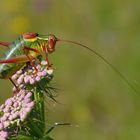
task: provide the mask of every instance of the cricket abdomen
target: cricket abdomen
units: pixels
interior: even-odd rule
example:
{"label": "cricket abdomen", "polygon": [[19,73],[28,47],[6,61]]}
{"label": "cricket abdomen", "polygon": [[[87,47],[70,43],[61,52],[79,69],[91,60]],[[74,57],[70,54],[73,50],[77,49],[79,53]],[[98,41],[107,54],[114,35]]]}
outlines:
{"label": "cricket abdomen", "polygon": [[[19,56],[23,54],[22,47],[24,43],[23,39],[20,37],[19,38],[9,45],[6,51],[0,59],[1,60],[7,60],[14,57]],[[3,79],[7,79],[9,78],[18,70],[25,64],[23,63],[18,63],[14,62],[16,63],[6,63],[0,64],[0,78]]]}
{"label": "cricket abdomen", "polygon": [[[15,58],[21,56],[27,56],[27,55],[33,58],[33,59],[37,57],[38,55],[42,55],[44,52],[43,47],[44,45],[47,46],[46,41],[45,39],[45,41],[39,40],[31,40],[23,39],[23,36],[20,36],[20,37],[8,46],[6,51],[4,55],[0,58],[0,60],[9,60],[13,58]],[[11,62],[9,63],[4,63],[0,64],[0,78],[2,79],[6,79],[11,77],[14,73],[25,65],[27,61],[30,61],[28,60],[23,62],[22,61],[20,62],[16,62],[16,59],[14,63],[14,60],[12,64]],[[28,52],[28,54],[25,54],[24,49],[22,48],[26,47]],[[38,53],[34,51],[31,51],[30,49],[34,49],[38,51]],[[30,48],[29,51],[28,48],[29,48]]]}
{"label": "cricket abdomen", "polygon": [[0,79],[7,79],[11,77],[14,73],[24,66],[24,63],[18,63],[18,65],[14,63],[10,63],[12,64],[0,64]]}

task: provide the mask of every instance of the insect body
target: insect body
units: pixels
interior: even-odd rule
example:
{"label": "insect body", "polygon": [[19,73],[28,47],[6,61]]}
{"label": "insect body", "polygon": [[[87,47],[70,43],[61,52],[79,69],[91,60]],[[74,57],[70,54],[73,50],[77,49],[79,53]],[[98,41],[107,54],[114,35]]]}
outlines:
{"label": "insect body", "polygon": [[11,77],[15,72],[26,64],[26,62],[30,61],[32,66],[34,66],[33,62],[31,61],[39,55],[46,55],[46,59],[48,59],[48,53],[50,53],[55,50],[53,49],[55,44],[54,38],[55,37],[51,35],[47,36],[39,35],[35,33],[25,33],[16,40],[14,42],[10,43],[4,42],[0,42],[0,44],[6,46],[7,48],[7,49],[3,57],[0,58],[0,78],[2,79],[6,79]]}
{"label": "insect body", "polygon": [[34,59],[38,57],[37,56],[41,55],[45,56],[45,58],[48,62],[48,54],[53,53],[51,52],[55,51],[55,46],[56,42],[61,41],[71,43],[81,47],[85,48],[100,58],[114,70],[135,92],[137,92],[135,88],[133,86],[118,69],[113,65],[104,57],[100,54],[94,50],[82,44],[72,41],[59,39],[57,38],[53,35],[42,35],[35,33],[26,33],[22,35],[16,40],[12,43],[6,42],[0,42],[0,45],[6,46],[7,48],[7,50],[5,54],[0,60],[0,78],[3,79],[8,79],[8,78],[13,82],[11,79],[11,77],[17,70],[21,68],[28,62],[35,68],[36,68],[34,63],[33,62]]}

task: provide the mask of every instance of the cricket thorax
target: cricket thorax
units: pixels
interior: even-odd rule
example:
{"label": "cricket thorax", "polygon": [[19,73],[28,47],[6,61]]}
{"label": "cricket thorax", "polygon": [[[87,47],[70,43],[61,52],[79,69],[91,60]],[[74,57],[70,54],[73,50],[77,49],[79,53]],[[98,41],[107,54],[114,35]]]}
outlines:
{"label": "cricket thorax", "polygon": [[[41,41],[37,41],[39,40],[33,42],[31,43],[27,43],[26,41],[26,47],[29,48],[28,53],[28,55],[34,58],[35,58],[39,55],[43,55],[45,52],[46,50],[47,52],[47,42]],[[34,50],[36,51],[31,51]],[[31,49],[33,50],[30,50]]]}
{"label": "cricket thorax", "polygon": [[58,39],[53,35],[52,34],[48,35],[42,35],[35,33],[25,33],[24,35],[23,33],[23,38],[25,42],[30,42],[28,43],[35,44],[37,41],[37,46],[41,46],[37,48],[42,52],[49,53],[51,53],[55,51],[55,46],[56,42]]}
{"label": "cricket thorax", "polygon": [[[42,55],[43,54],[45,49],[47,50],[46,47],[47,47],[47,43],[48,41],[47,40],[43,40],[43,38],[40,38],[38,34],[36,33],[25,33],[24,35],[23,33],[23,37],[22,35],[24,42],[24,46],[28,47],[26,48],[31,48],[29,49],[28,53],[29,55],[35,58],[36,57],[39,55]],[[34,50],[35,50],[37,51],[32,51],[30,49]]]}

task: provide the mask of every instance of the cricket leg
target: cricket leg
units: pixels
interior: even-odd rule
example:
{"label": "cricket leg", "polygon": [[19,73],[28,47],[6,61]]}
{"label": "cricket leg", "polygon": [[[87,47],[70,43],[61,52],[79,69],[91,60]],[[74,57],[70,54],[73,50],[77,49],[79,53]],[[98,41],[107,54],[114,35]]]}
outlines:
{"label": "cricket leg", "polygon": [[38,54],[39,55],[40,54],[38,50],[31,48],[29,48],[25,46],[24,48],[23,46],[23,50],[26,56],[30,62],[31,66],[35,68],[35,73],[36,75],[38,71],[34,62],[33,63],[33,58],[29,55],[29,51],[32,51]]}
{"label": "cricket leg", "polygon": [[46,56],[46,60],[48,64],[48,68],[46,69],[52,69],[52,64],[49,63],[48,52],[46,48],[48,47],[44,46],[46,45],[42,46],[44,52]]}
{"label": "cricket leg", "polygon": [[10,42],[2,41],[0,41],[0,45],[7,47],[11,44]]}
{"label": "cricket leg", "polygon": [[46,54],[46,60],[48,64],[47,70],[48,69],[53,69],[53,64],[51,64],[49,63],[48,54]]}
{"label": "cricket leg", "polygon": [[[28,61],[27,57],[25,56],[27,55],[23,55],[23,56],[14,57],[9,59],[4,60],[0,60],[0,62],[1,64],[6,63],[19,63]],[[19,88],[11,78],[11,76],[9,79],[12,83],[16,89],[17,90],[13,93],[16,94],[21,90]]]}
{"label": "cricket leg", "polygon": [[10,78],[9,79],[16,88],[17,90],[18,88],[14,81]]}
{"label": "cricket leg", "polygon": [[[21,56],[13,57],[9,59],[4,60],[0,60],[0,64],[7,63],[16,63],[27,62],[28,60],[26,56],[27,55],[23,55]],[[10,77],[9,80],[10,80],[17,90],[18,91],[14,93],[14,94],[18,93],[20,89],[18,87],[15,83]]]}
{"label": "cricket leg", "polygon": [[13,91],[13,93],[14,95],[18,93],[20,90],[13,80],[10,78],[9,79],[12,83],[16,89],[16,91]]}
{"label": "cricket leg", "polygon": [[38,53],[36,54],[40,54],[40,53],[37,49],[31,48],[29,48],[25,46],[23,48],[24,53],[26,50],[27,52],[32,51]]}
{"label": "cricket leg", "polygon": [[28,62],[29,61],[26,55],[22,55],[20,56],[14,57],[4,60],[0,60],[0,64],[7,63],[17,63]]}

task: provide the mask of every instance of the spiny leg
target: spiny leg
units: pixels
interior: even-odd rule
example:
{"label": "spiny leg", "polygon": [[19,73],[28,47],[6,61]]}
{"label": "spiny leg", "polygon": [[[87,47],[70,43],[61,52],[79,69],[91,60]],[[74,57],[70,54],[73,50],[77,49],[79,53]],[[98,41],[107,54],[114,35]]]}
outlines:
{"label": "spiny leg", "polygon": [[39,51],[33,48],[29,48],[25,46],[24,45],[23,50],[26,56],[30,62],[31,66],[33,66],[34,67],[36,72],[34,73],[36,74],[38,70],[37,69],[35,63],[33,62],[33,58],[28,54],[30,50],[31,51],[32,51],[38,54],[39,55],[40,54]]}
{"label": "spiny leg", "polygon": [[48,47],[46,45],[45,47],[45,43],[42,47],[44,52],[46,56],[46,60],[48,64],[48,69],[50,69],[51,68],[52,70],[52,64],[49,63],[48,52],[46,48]]}
{"label": "spiny leg", "polygon": [[[21,55],[23,56],[13,57],[9,59],[4,60],[0,60],[0,62],[1,64],[6,63],[16,63],[27,62],[28,60],[26,56],[27,55]],[[19,89],[15,83],[10,77],[9,79],[12,83],[16,89],[17,90],[14,94],[17,94],[15,93],[19,91]]]}
{"label": "spiny leg", "polygon": [[39,54],[41,53],[36,49],[32,48],[29,48],[25,46],[23,47],[24,53],[27,49],[27,53],[29,51],[37,52],[35,53]]}
{"label": "spiny leg", "polygon": [[35,71],[35,75],[38,71],[34,62],[33,63],[33,59],[27,54],[26,55],[27,57],[30,62],[31,66],[34,67],[36,72]]}
{"label": "spiny leg", "polygon": [[4,60],[0,60],[0,64],[7,63],[17,63],[28,62],[30,60],[28,60],[26,55],[22,55],[20,56],[14,57]]}
{"label": "spiny leg", "polygon": [[16,89],[16,93],[15,91],[14,94],[18,93],[20,90],[13,80],[10,78],[9,79],[12,83]]}
{"label": "spiny leg", "polygon": [[0,45],[7,47],[11,44],[10,42],[2,41],[0,41]]}

